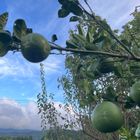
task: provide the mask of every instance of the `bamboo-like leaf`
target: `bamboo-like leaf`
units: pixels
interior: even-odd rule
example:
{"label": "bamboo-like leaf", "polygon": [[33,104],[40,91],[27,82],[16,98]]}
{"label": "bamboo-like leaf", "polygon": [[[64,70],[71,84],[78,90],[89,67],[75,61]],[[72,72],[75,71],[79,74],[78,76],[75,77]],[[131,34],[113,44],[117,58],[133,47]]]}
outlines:
{"label": "bamboo-like leaf", "polygon": [[70,48],[77,48],[77,44],[76,46],[71,40],[67,40],[66,43],[67,46],[65,47]]}
{"label": "bamboo-like leaf", "polygon": [[77,25],[78,33],[83,36],[84,36],[84,32],[83,29],[80,24]]}
{"label": "bamboo-like leaf", "polygon": [[6,25],[8,18],[8,12],[6,12],[0,15],[0,30],[3,30]]}

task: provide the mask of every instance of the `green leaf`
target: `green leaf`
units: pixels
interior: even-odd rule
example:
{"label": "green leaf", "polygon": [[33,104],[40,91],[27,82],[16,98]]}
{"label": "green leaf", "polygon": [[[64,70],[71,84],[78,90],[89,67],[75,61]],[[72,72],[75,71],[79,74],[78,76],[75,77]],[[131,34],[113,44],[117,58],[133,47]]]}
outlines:
{"label": "green leaf", "polygon": [[65,47],[70,48],[77,48],[77,47],[72,41],[68,40],[67,39],[66,44],[67,46]]}
{"label": "green leaf", "polygon": [[99,43],[103,41],[106,37],[104,36],[100,36],[100,37],[94,40],[93,43]]}
{"label": "green leaf", "polygon": [[70,22],[74,22],[79,21],[79,17],[75,16],[73,16],[70,18]]}
{"label": "green leaf", "polygon": [[78,33],[82,36],[84,36],[84,32],[83,29],[80,24],[77,25]]}
{"label": "green leaf", "polygon": [[107,29],[107,30],[112,32],[111,28],[107,22],[105,21],[107,20],[102,20],[104,21],[100,21],[104,28]]}
{"label": "green leaf", "polygon": [[127,98],[126,96],[126,99],[124,107],[127,109],[129,109],[135,106],[136,106],[136,104],[132,99],[132,98],[128,96]]}
{"label": "green leaf", "polygon": [[114,74],[118,77],[122,77],[123,73],[121,65],[117,65],[114,69]]}
{"label": "green leaf", "polygon": [[140,66],[138,65],[131,65],[130,68],[130,72],[135,75],[139,75],[140,71]]}
{"label": "green leaf", "polygon": [[78,0],[58,0],[59,3],[63,5],[73,2],[73,3],[77,3],[78,4],[79,3]]}
{"label": "green leaf", "polygon": [[91,94],[92,94],[93,90],[92,92],[92,84],[86,79],[84,79],[83,82],[83,87],[86,95]]}
{"label": "green leaf", "polygon": [[82,16],[83,12],[82,10],[77,4],[73,3],[72,3],[70,7],[70,11],[75,15],[80,16]]}
{"label": "green leaf", "polygon": [[8,18],[8,12],[6,12],[0,15],[0,30],[3,30],[6,25]]}
{"label": "green leaf", "polygon": [[54,41],[58,40],[57,35],[55,34],[53,34],[51,40],[52,42],[56,42]]}
{"label": "green leaf", "polygon": [[83,12],[83,10],[79,7],[78,2],[79,1],[72,0],[68,0],[66,4],[65,2],[62,6],[62,7],[72,13],[77,16],[82,16]]}
{"label": "green leaf", "polygon": [[27,27],[25,21],[22,19],[17,19],[14,23],[13,32],[14,36],[19,39],[20,39],[27,34]]}
{"label": "green leaf", "polygon": [[58,12],[58,17],[60,18],[64,18],[68,16],[70,12],[67,10],[63,8],[61,8]]}
{"label": "green leaf", "polygon": [[78,42],[85,44],[86,44],[86,38],[83,36],[79,34],[73,34],[73,39],[74,39]]}
{"label": "green leaf", "polygon": [[106,92],[103,96],[103,98],[109,101],[115,101],[116,97],[114,88],[110,85],[110,86],[107,87]]}
{"label": "green leaf", "polygon": [[33,32],[32,28],[27,28],[26,32],[27,34],[32,33],[33,33]]}
{"label": "green leaf", "polygon": [[64,4],[68,1],[64,0],[59,0],[57,1],[61,4]]}
{"label": "green leaf", "polygon": [[113,72],[115,67],[114,66],[113,59],[111,58],[108,58],[100,60],[99,69],[100,72],[104,74],[107,73]]}

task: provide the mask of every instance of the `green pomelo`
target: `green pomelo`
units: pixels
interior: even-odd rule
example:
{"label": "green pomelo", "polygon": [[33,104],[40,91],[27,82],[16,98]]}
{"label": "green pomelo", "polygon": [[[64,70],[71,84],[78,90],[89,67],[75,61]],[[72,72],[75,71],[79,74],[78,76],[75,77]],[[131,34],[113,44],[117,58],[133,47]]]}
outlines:
{"label": "green pomelo", "polygon": [[120,129],[123,124],[123,116],[121,112],[121,111],[118,106],[111,102],[107,101],[103,101],[102,103],[97,105],[94,110],[92,116],[92,121],[93,127],[97,129],[99,131],[104,133],[113,132],[119,129]]}
{"label": "green pomelo", "polygon": [[136,82],[135,82],[130,89],[130,96],[139,106],[140,104],[140,81]]}
{"label": "green pomelo", "polygon": [[31,33],[27,35],[22,38],[22,44],[21,51],[25,59],[26,59],[31,62],[36,63],[40,62],[46,59],[48,56],[50,52],[50,46],[48,42],[42,35],[35,33]]}

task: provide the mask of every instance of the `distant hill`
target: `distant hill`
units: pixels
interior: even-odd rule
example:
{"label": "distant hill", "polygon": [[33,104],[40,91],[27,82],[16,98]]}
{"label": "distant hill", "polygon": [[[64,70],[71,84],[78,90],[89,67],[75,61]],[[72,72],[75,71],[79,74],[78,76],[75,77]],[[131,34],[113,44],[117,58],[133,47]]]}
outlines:
{"label": "distant hill", "polygon": [[[50,140],[90,140],[90,138],[83,134],[82,131],[67,130],[59,129],[56,129],[52,130],[47,130],[46,133],[46,138],[45,136],[44,140],[47,138],[48,140],[52,139]],[[1,129],[0,127],[0,137],[7,137],[5,136],[9,137],[7,136],[12,137],[27,137],[32,136],[33,140],[41,140],[42,136],[42,132],[41,131],[31,130],[25,129],[21,130],[15,129]]]}
{"label": "distant hill", "polygon": [[42,131],[41,133],[41,131],[31,130],[25,129],[21,130],[17,129],[4,129],[0,128],[0,136],[32,136],[33,140],[40,140],[41,138]]}

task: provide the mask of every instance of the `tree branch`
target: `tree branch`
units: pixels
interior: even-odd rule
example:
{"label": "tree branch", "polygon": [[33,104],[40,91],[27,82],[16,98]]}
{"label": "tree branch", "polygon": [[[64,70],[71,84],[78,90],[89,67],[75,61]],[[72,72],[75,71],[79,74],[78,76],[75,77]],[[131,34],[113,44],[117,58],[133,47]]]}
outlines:
{"label": "tree branch", "polygon": [[83,133],[87,135],[89,137],[95,140],[97,140],[99,139],[95,136],[89,133],[85,130],[84,123],[81,117],[81,115],[79,116],[80,118],[80,120],[82,128]]}
{"label": "tree branch", "polygon": [[123,54],[112,53],[101,51],[97,51],[85,50],[81,50],[68,48],[64,48],[54,43],[50,42],[49,41],[51,48],[51,50],[56,50],[68,52],[71,52],[79,54],[92,55],[102,55],[111,57],[115,57],[122,58],[130,60],[140,61],[140,57],[134,57],[130,55],[125,54],[121,55]]}

